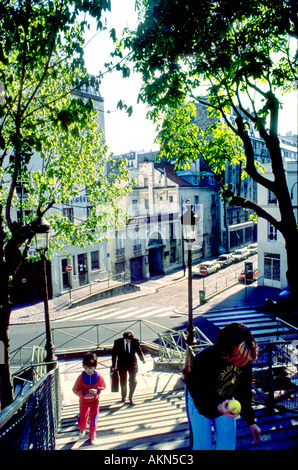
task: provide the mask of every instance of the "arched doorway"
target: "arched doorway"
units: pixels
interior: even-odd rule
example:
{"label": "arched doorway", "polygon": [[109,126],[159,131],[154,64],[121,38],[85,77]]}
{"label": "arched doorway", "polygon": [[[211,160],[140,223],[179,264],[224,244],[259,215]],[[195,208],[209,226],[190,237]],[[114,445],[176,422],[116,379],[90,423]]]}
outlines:
{"label": "arched doorway", "polygon": [[149,256],[148,258],[149,262],[149,270],[150,276],[152,276],[164,273],[163,266],[163,251],[164,245],[161,236],[158,232],[154,232],[149,238],[148,244]]}

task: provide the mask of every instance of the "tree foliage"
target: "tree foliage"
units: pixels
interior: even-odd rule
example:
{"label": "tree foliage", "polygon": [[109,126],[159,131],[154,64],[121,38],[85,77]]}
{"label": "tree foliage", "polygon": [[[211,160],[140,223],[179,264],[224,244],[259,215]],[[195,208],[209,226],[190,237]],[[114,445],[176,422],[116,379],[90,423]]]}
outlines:
{"label": "tree foliage", "polygon": [[[252,209],[282,233],[285,241],[288,265],[287,276],[290,289],[295,293],[298,280],[296,267],[298,262],[297,235],[297,226],[286,179],[278,137],[278,127],[279,111],[282,105],[279,93],[294,89],[297,78],[297,2],[290,0],[241,0],[235,3],[228,0],[188,0],[184,2],[177,0],[143,0],[138,28],[122,37],[121,46],[130,49],[131,66],[143,75],[143,84],[139,98],[149,105],[151,117],[157,122],[169,115],[170,111],[177,108],[187,99],[207,104],[214,113],[219,113],[228,127],[241,139],[245,154],[245,170],[250,177],[277,197],[281,218],[276,218],[263,208],[229,190],[224,193],[230,199],[230,204]],[[258,167],[249,134],[249,125],[258,130],[269,151],[273,178],[267,178]],[[227,118],[230,112],[236,115],[235,125]],[[202,88],[206,97],[202,100]]]}
{"label": "tree foliage", "polygon": [[179,168],[184,168],[197,159],[201,159],[204,163],[204,167],[213,173],[219,185],[225,190],[224,173],[227,165],[238,165],[245,162],[245,156],[242,145],[241,139],[233,133],[228,126],[218,121],[212,124],[205,130],[198,128],[195,122],[196,108],[193,103],[186,103],[175,109],[171,109],[161,121],[157,139],[157,141],[160,145],[159,155],[169,159],[176,158],[176,166]]}
{"label": "tree foliage", "polygon": [[[129,190],[128,175],[123,161],[117,161],[110,155],[97,122],[97,112],[91,99],[86,99],[78,93],[84,86],[99,90],[99,81],[89,76],[84,63],[84,33],[88,25],[88,16],[95,18],[98,28],[102,30],[101,13],[111,6],[109,0],[95,0],[91,2],[80,0],[3,0],[0,5],[0,81],[1,85],[0,106],[0,340],[5,346],[5,364],[0,364],[0,395],[2,406],[6,406],[14,398],[10,381],[8,328],[11,309],[10,295],[14,276],[23,261],[27,258],[31,242],[38,229],[41,218],[46,214],[52,229],[52,250],[71,244],[82,246],[103,240],[110,225],[115,223],[114,215],[118,200]],[[83,220],[75,220],[72,224],[61,212],[61,204],[69,204],[74,197],[84,194],[87,189],[91,214]],[[20,218],[15,218],[18,210]],[[53,207],[60,210],[50,211]]]}

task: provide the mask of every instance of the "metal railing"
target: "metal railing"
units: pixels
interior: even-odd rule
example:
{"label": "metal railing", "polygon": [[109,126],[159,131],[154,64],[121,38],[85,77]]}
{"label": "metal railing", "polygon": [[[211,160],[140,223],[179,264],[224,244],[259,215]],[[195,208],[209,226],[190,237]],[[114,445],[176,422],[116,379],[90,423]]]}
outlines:
{"label": "metal railing", "polygon": [[[162,334],[158,333],[159,341],[159,362],[168,361],[176,361],[184,363],[186,359],[187,349],[186,338],[187,340],[187,330],[181,330]],[[194,355],[200,350],[204,348],[209,345],[212,345],[211,341],[196,327],[194,329],[194,343],[191,347],[193,355]]]}
{"label": "metal railing", "polygon": [[[12,404],[4,409],[0,414],[0,449],[15,450],[54,450],[59,423],[62,399],[60,389],[60,384],[59,369],[57,363],[52,370],[42,377],[33,385],[33,379],[29,389],[15,400]],[[34,377],[36,365],[32,365],[22,372],[30,377]],[[41,368],[41,363],[36,366]]]}
{"label": "metal railing", "polygon": [[55,310],[58,310],[65,307],[67,305],[80,300],[88,296],[94,295],[112,287],[116,287],[127,282],[130,282],[130,277],[129,273],[123,272],[113,275],[109,272],[104,271],[99,278],[86,284],[79,287],[66,289],[59,297],[56,297],[51,301]]}
{"label": "metal railing", "polygon": [[297,340],[298,336],[298,328],[290,324],[284,320],[276,317],[275,320],[277,324],[276,337],[277,341],[281,340],[286,340],[291,341],[296,338]]}
{"label": "metal railing", "polygon": [[[137,338],[144,344],[149,344],[157,350],[159,347],[158,339],[160,334],[171,334],[176,333],[176,330],[172,330],[147,320],[122,320],[124,321],[104,322],[92,324],[73,325],[61,327],[55,327],[51,328],[52,341],[55,346],[55,354],[58,356],[65,353],[95,350],[103,350],[111,348],[115,339],[126,330],[132,330]],[[12,369],[16,372],[31,363],[32,359],[33,349],[37,347],[42,347],[45,343],[45,333],[41,333],[10,353]]]}
{"label": "metal railing", "polygon": [[[49,366],[43,362],[45,353],[42,346],[27,343],[13,352],[12,358],[23,358],[31,350],[28,360],[35,362],[13,374],[15,385],[21,382],[20,393],[12,404],[0,413],[0,449],[32,450],[55,449],[55,440],[59,422],[62,401],[60,387],[59,367],[56,363],[53,370],[46,372]],[[58,328],[52,328],[52,334],[57,344],[55,351],[57,355],[70,351],[82,351],[104,349],[112,346],[114,338],[127,329],[132,329],[143,344],[147,344],[159,351],[159,361],[164,362],[179,361],[184,364],[186,357],[186,346],[187,330],[178,331],[169,329],[152,322],[144,320],[133,320],[87,325],[83,325]],[[258,343],[259,355],[253,366],[253,401],[272,408],[282,407],[298,412],[297,341],[284,341]],[[209,339],[195,326],[195,344],[189,348],[193,357],[202,349],[212,344]],[[34,338],[31,342],[45,342],[45,334]]]}
{"label": "metal railing", "polygon": [[204,277],[200,280],[199,289],[196,290],[201,290],[205,292],[205,296],[206,298],[214,295],[237,284],[238,284],[238,276],[239,274],[234,272],[216,279],[214,280],[209,277],[204,279]]}
{"label": "metal railing", "polygon": [[277,408],[281,406],[287,409],[298,412],[298,368],[297,345],[297,340],[292,341],[278,341],[274,342],[258,343],[259,353],[258,358],[253,365],[253,379],[254,401],[261,403],[271,408]]}

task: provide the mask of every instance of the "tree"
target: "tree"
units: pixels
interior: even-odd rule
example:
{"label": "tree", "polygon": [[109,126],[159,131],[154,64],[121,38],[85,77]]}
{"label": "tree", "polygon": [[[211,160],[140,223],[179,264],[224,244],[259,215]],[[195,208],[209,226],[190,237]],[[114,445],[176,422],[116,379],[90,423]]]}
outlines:
{"label": "tree", "polygon": [[[229,128],[241,139],[245,153],[245,170],[250,177],[275,195],[279,204],[280,216],[279,221],[265,210],[229,190],[224,191],[231,204],[254,210],[257,215],[269,221],[284,237],[288,263],[287,278],[290,289],[294,294],[297,290],[298,277],[297,266],[298,262],[297,227],[286,179],[278,137],[278,126],[279,110],[282,105],[278,98],[278,93],[288,91],[297,79],[297,52],[296,48],[297,30],[297,3],[292,0],[249,0],[234,2],[227,0],[182,1],[178,0],[143,0],[143,7],[140,13],[140,22],[136,31],[128,32],[122,39],[118,54],[123,54],[121,47],[127,47],[131,52],[129,58],[134,69],[142,74],[144,83],[139,97],[150,106],[150,117],[157,121],[188,98],[207,104],[213,112],[220,113]],[[266,178],[257,165],[248,131],[249,124],[256,128],[265,142],[270,154],[273,180]],[[236,115],[235,126],[228,120],[228,113],[232,110]],[[208,86],[205,100],[200,99],[203,84]]]}
{"label": "tree", "polygon": [[227,165],[242,165],[245,161],[245,154],[243,149],[241,140],[226,124],[216,121],[208,126],[206,130],[198,129],[194,119],[196,115],[196,106],[192,103],[185,103],[183,106],[170,110],[163,118],[160,125],[156,140],[160,145],[159,156],[171,159],[176,156],[176,166],[179,168],[184,168],[197,159],[201,159],[203,163],[203,170],[200,174],[204,175],[204,171],[212,172],[216,180],[222,191],[224,197],[227,187],[224,178],[224,173]]}
{"label": "tree", "polygon": [[[96,123],[97,112],[92,101],[79,98],[74,93],[84,85],[98,87],[100,83],[88,75],[83,58],[83,37],[89,15],[96,19],[98,28],[102,28],[100,19],[102,11],[110,8],[110,0],[96,0],[88,2],[80,0],[42,0],[4,0],[0,5],[1,36],[0,41],[0,82],[2,86],[0,100],[0,262],[0,340],[5,350],[4,364],[0,364],[0,392],[2,409],[13,400],[9,354],[9,325],[11,310],[11,294],[15,274],[28,255],[31,242],[38,231],[41,219],[47,213],[53,231],[52,250],[71,244],[87,245],[103,239],[109,226],[115,223],[113,215],[117,207],[117,200],[129,191],[128,176],[123,161],[117,161],[107,154],[107,148],[102,138],[102,132]],[[92,210],[87,219],[78,223],[70,223],[59,211],[48,212],[58,204],[67,202],[87,189]],[[30,209],[30,215],[23,217],[25,209]],[[21,215],[18,221],[15,216],[17,209]],[[110,210],[98,209],[100,206]]]}

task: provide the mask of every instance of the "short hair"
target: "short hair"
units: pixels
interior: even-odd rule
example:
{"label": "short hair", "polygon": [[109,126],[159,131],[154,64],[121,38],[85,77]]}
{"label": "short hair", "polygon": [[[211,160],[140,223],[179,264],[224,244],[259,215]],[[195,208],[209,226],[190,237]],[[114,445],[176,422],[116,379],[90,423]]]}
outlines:
{"label": "short hair", "polygon": [[85,354],[83,358],[83,366],[90,367],[97,367],[97,357],[95,353],[93,353],[89,352]]}
{"label": "short hair", "polygon": [[134,338],[134,333],[132,331],[128,330],[123,333],[123,337],[126,339],[129,339],[130,340]]}
{"label": "short hair", "polygon": [[223,358],[228,360],[237,366],[242,367],[248,362],[252,363],[257,359],[258,351],[258,347],[252,334],[248,328],[242,323],[232,323],[225,326],[219,333],[214,343],[214,345],[218,350]]}

